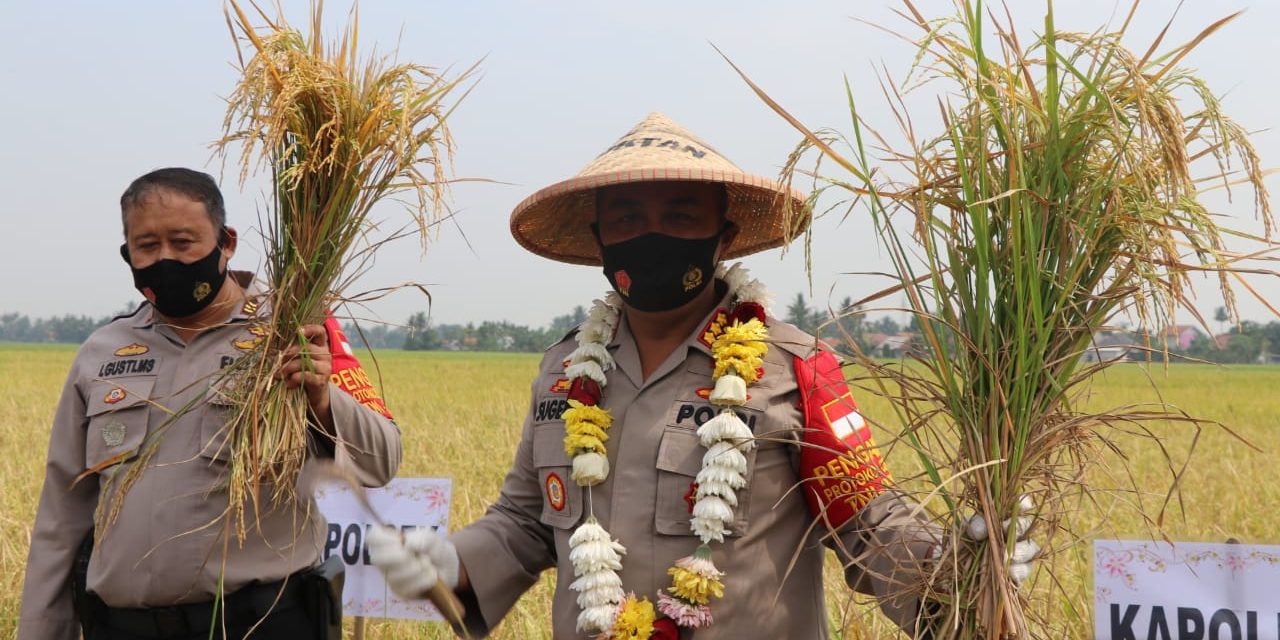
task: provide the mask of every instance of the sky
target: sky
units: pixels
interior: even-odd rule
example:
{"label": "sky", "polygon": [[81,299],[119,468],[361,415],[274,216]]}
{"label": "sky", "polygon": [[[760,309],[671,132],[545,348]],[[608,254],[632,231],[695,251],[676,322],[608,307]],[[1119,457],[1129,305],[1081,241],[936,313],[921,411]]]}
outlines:
{"label": "sky", "polygon": [[[425,254],[412,238],[387,245],[347,294],[413,282],[427,285],[433,323],[502,320],[538,327],[603,293],[609,285],[597,268],[560,264],[524,252],[509,235],[508,220],[513,206],[538,189],[571,176],[651,111],[662,111],[749,172],[773,178],[800,136],[761,102],[715,50],[713,44],[806,125],[850,131],[843,81],[847,75],[868,123],[891,135],[895,125],[878,84],[884,73],[901,81],[915,56],[913,46],[871,25],[907,31],[898,0],[759,2],[586,2],[377,0],[360,6],[360,43],[417,63],[462,69],[483,58],[473,89],[450,121],[457,148],[455,175],[490,180],[458,184],[451,195],[455,216],[431,236]],[[0,313],[106,315],[140,299],[120,258],[119,195],[133,178],[161,166],[189,166],[220,175],[231,224],[242,232],[233,268],[259,269],[263,254],[256,229],[265,186],[261,179],[242,184],[211,152],[236,77],[234,47],[218,1],[65,2],[0,2],[0,120],[5,128],[0,148],[0,207],[9,240],[0,256]],[[1248,11],[1185,59],[1224,97],[1225,110],[1251,131],[1265,166],[1280,166],[1280,88],[1273,69],[1280,56],[1280,2],[1186,0],[1166,42],[1185,42],[1206,25],[1240,8]],[[888,281],[865,273],[888,269],[864,210],[816,220],[811,251],[812,279],[806,273],[806,253],[801,245],[751,256],[744,261],[776,294],[779,311],[800,291],[823,307],[883,289]],[[1123,19],[1128,2],[1077,0],[1054,7],[1059,28],[1086,32]],[[363,318],[398,324],[429,305],[424,295],[408,288],[351,313]],[[1174,0],[1143,1],[1126,42],[1144,51],[1175,10]],[[1247,196],[1232,203],[1215,194],[1209,201],[1228,225],[1259,231]],[[1039,0],[1008,0],[1025,41],[1041,30],[1045,5]],[[944,85],[925,85],[908,96],[926,130]],[[1198,304],[1210,318],[1220,300],[1208,279],[1200,280]],[[1267,300],[1280,301],[1280,282],[1260,275],[1250,281]],[[398,206],[387,203],[374,212],[390,229],[408,220]],[[306,25],[307,2],[286,0],[282,10],[293,24]],[[325,17],[331,28],[345,22],[348,2],[330,0]],[[930,17],[950,14],[950,0],[916,0]],[[1269,320],[1266,309],[1244,295],[1240,303],[1245,318]]]}

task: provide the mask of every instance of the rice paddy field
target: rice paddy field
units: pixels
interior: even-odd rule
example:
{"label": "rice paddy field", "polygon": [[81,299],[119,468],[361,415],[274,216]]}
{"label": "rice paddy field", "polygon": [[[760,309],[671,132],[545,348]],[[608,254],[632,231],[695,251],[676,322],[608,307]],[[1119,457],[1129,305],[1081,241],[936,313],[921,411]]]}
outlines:
{"label": "rice paddy field", "polygon": [[[1088,399],[1093,407],[1104,408],[1162,399],[1198,416],[1223,422],[1258,451],[1219,428],[1204,428],[1182,480],[1182,501],[1171,505],[1162,530],[1172,540],[1219,542],[1231,537],[1250,543],[1280,544],[1280,482],[1273,470],[1279,442],[1273,419],[1280,413],[1280,367],[1175,365],[1167,369],[1125,363],[1095,380]],[[375,353],[385,396],[404,433],[403,476],[450,476],[455,480],[451,520],[456,528],[478,517],[497,493],[516,445],[539,357],[530,354],[440,353],[387,351]],[[0,401],[0,538],[0,637],[12,637],[15,631],[29,536],[41,484],[50,423],[61,384],[76,350],[73,346],[0,345],[0,379],[8,380],[9,390]],[[1066,637],[1083,638],[1091,635],[1090,539],[1150,537],[1158,534],[1139,509],[1153,516],[1159,511],[1172,477],[1168,461],[1154,441],[1125,434],[1113,434],[1112,441],[1121,454],[1099,448],[1099,463],[1087,481],[1095,493],[1068,517],[1084,542],[1057,550],[1066,596],[1050,595],[1044,580],[1036,584],[1033,595]],[[897,636],[873,611],[873,603],[848,591],[832,570],[827,591],[833,635],[844,638],[892,638]],[[550,587],[556,577],[549,572],[509,615],[493,637],[510,639],[549,638]],[[441,625],[369,620],[365,637],[393,639],[452,637]],[[1186,426],[1156,425],[1165,449],[1179,466],[1195,439],[1195,432]],[[905,478],[918,472],[906,447],[894,447],[891,428],[877,434],[894,473]],[[873,417],[888,410],[873,399],[862,399],[864,413]]]}

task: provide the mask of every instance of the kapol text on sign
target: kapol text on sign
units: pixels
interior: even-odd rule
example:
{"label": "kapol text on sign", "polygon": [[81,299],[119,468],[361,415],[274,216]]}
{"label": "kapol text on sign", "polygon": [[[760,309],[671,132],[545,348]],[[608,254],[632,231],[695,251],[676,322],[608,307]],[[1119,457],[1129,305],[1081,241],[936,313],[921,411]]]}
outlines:
{"label": "kapol text on sign", "polygon": [[1101,640],[1280,640],[1280,546],[1222,544],[1095,540],[1094,544],[1095,638]]}

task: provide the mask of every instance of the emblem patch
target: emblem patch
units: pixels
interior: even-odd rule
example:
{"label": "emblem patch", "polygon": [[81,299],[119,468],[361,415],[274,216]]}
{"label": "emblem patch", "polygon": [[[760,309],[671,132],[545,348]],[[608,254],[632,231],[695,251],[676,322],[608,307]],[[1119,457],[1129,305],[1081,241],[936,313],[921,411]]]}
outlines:
{"label": "emblem patch", "polygon": [[114,448],[123,444],[126,431],[125,425],[121,422],[115,421],[102,426],[101,433],[104,444],[108,447]]}
{"label": "emblem patch", "polygon": [[620,270],[615,273],[615,281],[618,287],[620,293],[624,296],[629,296],[629,290],[632,283],[631,279],[625,270]]}
{"label": "emblem patch", "polygon": [[103,400],[107,404],[114,404],[119,402],[125,398],[127,394],[122,388],[117,387],[112,389],[105,395]]}
{"label": "emblem patch", "polygon": [[571,381],[567,378],[558,378],[553,384],[548,391],[555,393],[563,393],[567,394],[569,392],[571,385]]}
{"label": "emblem patch", "polygon": [[852,442],[855,446],[871,436],[863,432],[867,425],[864,419],[857,410],[851,408],[855,405],[850,392],[846,393],[822,405],[821,409],[834,435],[841,440],[847,440],[857,433],[858,439]]}
{"label": "emblem patch", "polygon": [[693,513],[694,508],[697,498],[698,483],[695,481],[690,483],[688,491],[683,498],[687,505],[689,514]]}
{"label": "emblem patch", "polygon": [[115,356],[122,357],[141,355],[149,352],[149,348],[148,346],[136,343],[133,343],[113,351]]}
{"label": "emblem patch", "polygon": [[250,334],[259,337],[264,337],[268,335],[269,329],[265,323],[253,323],[246,329]]}
{"label": "emblem patch", "polygon": [[694,289],[701,285],[703,281],[703,274],[701,269],[691,264],[683,277],[683,287],[686,292]]}
{"label": "emblem patch", "polygon": [[211,285],[206,282],[199,282],[193,290],[193,296],[196,301],[201,301],[207,297],[211,293],[212,289]]}
{"label": "emblem patch", "polygon": [[545,483],[545,487],[548,504],[556,511],[562,511],[566,503],[566,495],[564,485],[562,480],[556,472],[550,472],[547,477]]}

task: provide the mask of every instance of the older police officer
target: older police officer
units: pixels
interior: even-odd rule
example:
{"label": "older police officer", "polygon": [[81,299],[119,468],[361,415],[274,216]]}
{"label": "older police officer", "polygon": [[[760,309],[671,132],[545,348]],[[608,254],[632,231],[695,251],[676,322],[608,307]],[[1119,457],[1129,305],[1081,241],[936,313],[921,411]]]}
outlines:
{"label": "older police officer", "polygon": [[[28,558],[18,635],[23,640],[71,639],[78,636],[73,597],[90,638],[245,638],[304,638],[326,637],[339,612],[324,606],[312,569],[318,564],[325,527],[306,488],[314,463],[304,466],[301,497],[293,504],[263,505],[241,546],[225,526],[227,450],[220,439],[229,408],[208,388],[220,370],[257,344],[262,292],[247,273],[227,270],[237,246],[237,232],[226,224],[222,195],[210,175],[171,167],[146,174],[130,184],[120,200],[125,237],[121,251],[146,302],[92,334],[76,355],[55,415],[43,487]],[[311,458],[333,458],[370,486],[382,485],[395,475],[401,456],[399,431],[376,392],[345,388],[365,375],[333,375],[359,366],[332,316],[323,325],[302,326],[312,366],[305,368],[296,349],[280,374],[287,386],[304,388],[317,431],[310,444]],[[99,523],[78,598],[73,594],[73,566],[96,517],[117,510]],[[146,468],[122,499],[115,491],[143,448],[154,447]]]}

